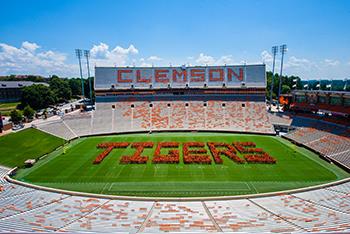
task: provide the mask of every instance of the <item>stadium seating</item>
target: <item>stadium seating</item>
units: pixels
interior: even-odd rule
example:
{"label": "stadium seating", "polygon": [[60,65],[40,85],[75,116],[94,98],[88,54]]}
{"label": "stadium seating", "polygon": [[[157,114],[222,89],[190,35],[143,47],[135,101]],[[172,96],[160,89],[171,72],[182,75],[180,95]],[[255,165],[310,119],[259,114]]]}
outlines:
{"label": "stadium seating", "polygon": [[312,142],[316,140],[318,140],[322,137],[326,136],[329,133],[312,128],[301,128],[296,131],[293,131],[291,132],[287,135],[289,139],[291,139],[299,143],[304,144]]}
{"label": "stadium seating", "polygon": [[110,200],[99,207],[88,215],[66,227],[65,230],[71,232],[85,231],[90,232],[117,232],[128,233],[126,232],[136,233],[140,229],[146,218],[154,202],[126,201]]}
{"label": "stadium seating", "polygon": [[35,126],[38,129],[48,133],[59,137],[64,139],[69,140],[73,138],[77,137],[77,134],[72,131],[62,120],[57,120],[59,121],[54,121],[40,124]]}
{"label": "stadium seating", "polygon": [[98,134],[111,133],[112,131],[112,124],[113,116],[114,112],[111,105],[107,103],[100,103],[100,104],[96,106],[96,111],[93,112],[92,123],[92,131],[90,131],[94,134]]}
{"label": "stadium seating", "polygon": [[205,203],[217,224],[223,232],[243,232],[250,233],[255,232],[259,233],[264,232],[292,232],[299,231],[299,228],[285,221],[280,217],[277,216],[266,210],[262,209],[257,205],[246,199],[243,200],[215,201],[209,201],[205,202]]}
{"label": "stadium seating", "polygon": [[[207,123],[207,118],[210,116],[208,115],[209,109],[205,107],[204,108],[204,103],[199,101],[190,101],[192,102],[188,102],[188,107],[185,107],[184,111],[182,112],[186,114],[183,117],[185,120],[187,116],[187,125],[188,129],[206,129]],[[178,108],[182,109],[183,108],[183,104],[179,103],[179,107],[177,108],[178,107],[173,108],[173,113],[177,113],[178,112]],[[184,125],[183,128],[184,130],[186,125]],[[187,114],[186,113],[187,110]]]}
{"label": "stadium seating", "polygon": [[[264,103],[246,102],[233,102],[211,101],[206,102],[198,101],[183,102],[179,101],[165,102],[166,101],[144,102],[120,102],[113,104],[97,104],[97,111],[95,111],[93,118],[92,134],[120,132],[142,131],[163,130],[219,130],[267,133],[273,133],[273,129],[266,112]],[[108,128],[105,126],[103,131],[101,131],[103,121],[110,127],[110,116],[113,115],[112,128]],[[110,108],[112,111],[112,106],[116,107],[112,114],[106,109]],[[99,109],[103,111],[103,114],[99,113]]]}
{"label": "stadium seating", "polygon": [[303,114],[299,113],[296,115],[289,115],[289,116],[292,120],[291,125],[295,127],[304,127],[313,128],[324,131],[339,135],[345,135],[350,136],[350,134],[346,133],[346,129],[348,129],[343,126],[341,126],[328,122],[324,121],[320,119],[312,118],[309,117],[309,114]]}
{"label": "stadium seating", "polygon": [[206,117],[206,127],[209,129],[226,130],[230,127],[227,123],[226,120],[225,109],[222,105],[222,102],[216,101],[208,101],[207,104],[208,102]]}
{"label": "stadium seating", "polygon": [[[185,129],[189,128],[189,119],[191,118],[193,119],[194,118],[196,114],[190,111],[186,107],[183,102],[178,101],[174,101],[171,105],[171,108],[170,113],[171,111],[169,123],[170,129]],[[193,108],[198,111],[200,111],[195,107]],[[194,127],[194,125],[192,122],[192,127]],[[197,105],[195,103],[195,101],[193,105]],[[187,117],[188,115],[188,119]]]}
{"label": "stadium seating", "polygon": [[291,116],[281,114],[273,113],[275,114],[269,113],[268,112],[268,116],[270,120],[273,125],[278,125],[291,126],[293,119]]}
{"label": "stadium seating", "polygon": [[145,225],[145,229],[141,231],[152,233],[165,232],[208,232],[217,231],[213,223],[206,212],[201,202],[156,202],[153,209],[149,219]]}
{"label": "stadium seating", "polygon": [[[131,108],[131,110],[128,108],[130,111],[130,120],[132,124],[131,129],[131,130],[136,131],[147,131],[150,127],[150,118],[151,114],[149,104],[148,102],[135,102],[134,104],[134,108]],[[117,105],[120,106],[124,106],[122,105]],[[124,112],[126,111],[128,110],[124,110]]]}
{"label": "stadium seating", "polygon": [[151,122],[150,130],[165,130],[169,129],[169,109],[166,102],[154,102],[152,103],[153,107],[149,109],[151,113],[150,116],[150,124]]}
{"label": "stadium seating", "polygon": [[96,232],[133,233],[142,232],[146,233],[175,232],[190,233],[197,232],[257,232],[279,232],[350,232],[350,221],[350,182],[323,188],[302,192],[280,195],[276,195],[254,198],[243,198],[230,200],[192,201],[141,201],[86,197],[43,191],[25,187],[7,182],[4,177],[9,170],[0,166],[0,232]]}
{"label": "stadium seating", "polygon": [[[112,128],[111,132],[128,132],[132,131],[132,115],[133,111],[131,107],[131,103],[127,102],[123,102],[125,103],[116,103],[115,105],[115,109],[113,109]],[[108,121],[108,117],[106,117],[105,121]],[[96,134],[93,130],[91,134]],[[112,108],[110,104],[108,108]],[[137,123],[135,126],[137,127]]]}
{"label": "stadium seating", "polygon": [[283,195],[279,196],[256,198],[250,200],[257,204],[262,208],[270,212],[286,221],[290,222],[299,227],[301,227],[303,232],[339,232],[349,230],[350,226],[349,222],[350,218],[350,215],[345,213],[336,211],[334,206],[333,209],[331,209],[321,205],[290,195]]}
{"label": "stadium seating", "polygon": [[200,130],[246,132],[256,133],[273,134],[274,130],[265,109],[265,104],[261,102],[215,101],[191,101],[187,102],[183,101],[173,101],[167,102],[163,101],[147,102],[137,101],[133,102],[104,103],[97,103],[96,110],[90,114],[89,113],[65,116],[60,120],[41,124],[35,127],[41,130],[68,140],[81,136],[127,132],[144,131],[185,130]]}
{"label": "stadium seating", "polygon": [[331,155],[330,157],[334,160],[346,166],[349,166],[350,164],[350,149],[347,150],[343,152]]}
{"label": "stadium seating", "polygon": [[[309,191],[300,193],[292,194],[296,197],[309,201],[313,203],[318,204],[327,208],[334,209],[338,210],[338,211],[350,214],[350,202],[349,195],[347,194],[342,193],[326,189],[318,189],[320,190]],[[336,189],[336,186],[334,186],[334,189]]]}
{"label": "stadium seating", "polygon": [[64,123],[66,124],[68,128],[72,131],[78,136],[86,136],[91,134],[91,128],[92,124],[91,121],[91,117],[90,113],[83,113],[85,114],[73,115],[68,115],[63,118]]}

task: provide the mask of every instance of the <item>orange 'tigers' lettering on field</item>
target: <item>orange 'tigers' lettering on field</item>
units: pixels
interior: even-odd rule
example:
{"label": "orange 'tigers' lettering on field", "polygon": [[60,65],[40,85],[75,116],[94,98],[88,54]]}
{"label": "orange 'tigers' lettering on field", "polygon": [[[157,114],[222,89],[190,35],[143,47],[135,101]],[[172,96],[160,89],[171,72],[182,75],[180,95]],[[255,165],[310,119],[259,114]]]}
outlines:
{"label": "orange 'tigers' lettering on field", "polygon": [[[255,143],[251,142],[235,142],[231,144],[219,142],[206,142],[215,164],[222,164],[223,162],[221,155],[223,155],[234,162],[239,164],[246,163],[275,164],[277,160],[271,156],[262,149],[256,147]],[[204,142],[187,142],[183,144],[183,162],[186,164],[211,164],[212,162],[211,158],[207,153]],[[175,142],[159,142],[153,156],[152,163],[158,164],[163,163],[172,164],[180,162],[180,153],[178,149],[181,143]],[[130,145],[136,150],[132,156],[122,156],[120,160],[120,164],[145,164],[149,160],[149,156],[143,156],[142,154],[146,148],[153,148],[154,144],[153,142],[135,142]],[[93,164],[98,164],[102,162],[115,148],[126,148],[131,144],[127,142],[111,142],[107,143],[102,143],[97,145],[97,148],[105,150],[99,154],[93,162]],[[172,148],[174,149],[169,149],[167,154],[161,154],[161,148]],[[244,158],[244,160],[236,154],[236,148]]]}

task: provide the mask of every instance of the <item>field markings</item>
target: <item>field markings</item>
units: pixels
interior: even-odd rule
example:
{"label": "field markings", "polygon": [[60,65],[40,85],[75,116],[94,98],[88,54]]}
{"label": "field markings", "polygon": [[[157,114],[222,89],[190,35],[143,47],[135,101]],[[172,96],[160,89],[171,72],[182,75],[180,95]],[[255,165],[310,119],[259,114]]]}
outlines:
{"label": "field markings", "polygon": [[254,192],[258,194],[259,193],[255,186],[254,186],[253,182],[249,182],[249,186],[250,184],[253,188],[253,190],[256,191]]}
{"label": "field markings", "polygon": [[113,183],[114,182],[110,183],[110,185],[108,189],[108,191],[111,191],[112,186],[115,184]]}
{"label": "field markings", "polygon": [[104,191],[108,185],[110,183],[105,183],[105,184],[102,189],[101,192],[102,195],[104,192]]}

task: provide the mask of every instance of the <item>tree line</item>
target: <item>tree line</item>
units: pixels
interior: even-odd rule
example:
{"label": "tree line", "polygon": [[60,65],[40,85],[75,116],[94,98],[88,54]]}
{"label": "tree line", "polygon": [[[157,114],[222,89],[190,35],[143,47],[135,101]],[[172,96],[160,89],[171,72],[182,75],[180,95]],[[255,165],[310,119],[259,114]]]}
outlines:
{"label": "tree line", "polygon": [[[10,115],[11,121],[17,124],[22,121],[24,117],[28,119],[33,119],[36,110],[45,109],[51,106],[70,101],[73,98],[79,99],[82,95],[82,86],[80,78],[60,78],[54,74],[51,78],[44,78],[36,76],[30,76],[30,81],[39,82],[44,82],[49,84],[49,87],[42,84],[38,84],[22,88],[22,94],[21,98],[20,103],[15,110],[11,111]],[[93,88],[93,76],[88,79],[84,79],[84,93],[86,98],[90,98],[89,80],[90,80]],[[9,76],[7,77],[1,77],[0,80],[15,81],[24,80],[14,77],[16,76]],[[94,92],[93,94],[93,100],[94,98]],[[27,81],[29,79],[24,79]]]}
{"label": "tree line", "polygon": [[[80,78],[60,78],[54,74],[48,81],[49,87],[41,84],[24,87],[22,90],[22,94],[20,108],[23,108],[28,105],[36,110],[43,109],[56,104],[67,102],[73,98],[78,99],[82,94],[82,87]],[[93,79],[92,77],[88,79],[84,79],[84,93],[86,98],[89,98],[90,91],[89,88],[89,81],[90,79],[93,87]]]}
{"label": "tree line", "polygon": [[[340,91],[350,91],[350,82],[348,82],[346,86],[346,81],[342,80],[333,80],[332,82],[329,80],[321,80],[321,85],[319,80],[302,81],[300,77],[291,75],[293,76],[282,76],[281,79],[282,82],[281,91],[282,94],[286,94],[291,93],[291,91],[296,89],[299,90],[305,89],[312,90],[325,90]],[[276,99],[278,95],[279,83],[279,74],[273,74],[269,71],[265,74],[267,74],[267,78],[266,97],[269,101],[270,96],[270,92],[272,77],[274,81],[273,86],[273,90],[272,95],[273,99]],[[326,86],[332,84],[332,89]],[[344,90],[344,86],[346,89]],[[320,88],[319,86],[320,83]]]}

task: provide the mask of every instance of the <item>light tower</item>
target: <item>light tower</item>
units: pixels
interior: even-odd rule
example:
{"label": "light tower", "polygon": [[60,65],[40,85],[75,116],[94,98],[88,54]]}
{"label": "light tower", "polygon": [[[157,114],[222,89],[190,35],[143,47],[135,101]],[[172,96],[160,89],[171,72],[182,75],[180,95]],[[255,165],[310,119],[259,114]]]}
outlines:
{"label": "light tower", "polygon": [[273,46],[272,49],[273,59],[272,74],[271,86],[270,91],[270,108],[271,110],[272,100],[272,96],[274,83],[274,79],[275,63],[275,59],[278,52],[278,46]]}
{"label": "light tower", "polygon": [[281,94],[282,80],[283,64],[284,59],[284,55],[287,51],[287,46],[288,45],[284,44],[280,46],[281,58],[281,63],[280,72],[279,81],[278,98],[278,109],[279,111],[280,102],[279,104],[279,99]]}
{"label": "light tower", "polygon": [[84,89],[84,82],[82,72],[81,60],[82,54],[82,50],[80,49],[75,49],[76,57],[78,58],[80,71],[81,81],[82,89],[82,93],[83,99],[85,98]]}
{"label": "light tower", "polygon": [[84,55],[86,59],[87,63],[88,78],[89,84],[90,98],[91,103],[92,101],[92,88],[90,73],[89,63],[90,51],[88,50],[84,50]]}

